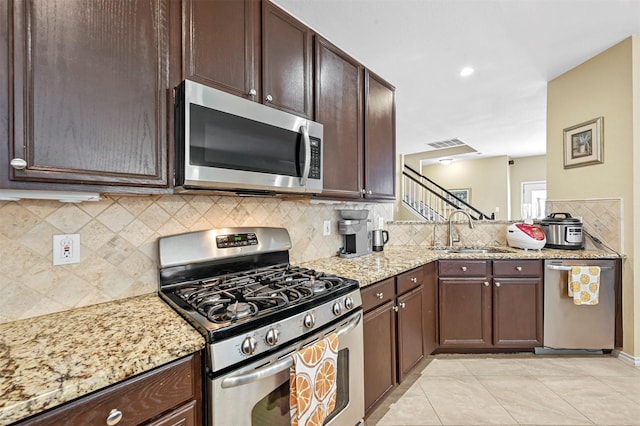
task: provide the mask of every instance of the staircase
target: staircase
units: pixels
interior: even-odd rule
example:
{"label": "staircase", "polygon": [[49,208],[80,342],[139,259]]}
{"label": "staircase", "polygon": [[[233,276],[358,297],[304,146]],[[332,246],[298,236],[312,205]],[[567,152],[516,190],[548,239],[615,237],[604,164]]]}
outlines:
{"label": "staircase", "polygon": [[446,220],[451,212],[457,209],[463,210],[469,214],[474,220],[495,220],[495,214],[487,215],[450,192],[428,178],[422,175],[409,166],[404,165],[402,176],[402,183],[403,205],[417,215],[428,221],[442,221]]}

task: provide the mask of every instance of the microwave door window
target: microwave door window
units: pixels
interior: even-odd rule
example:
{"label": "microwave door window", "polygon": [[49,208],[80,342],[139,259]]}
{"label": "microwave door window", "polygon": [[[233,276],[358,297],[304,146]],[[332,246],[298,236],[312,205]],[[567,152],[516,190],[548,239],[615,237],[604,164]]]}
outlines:
{"label": "microwave door window", "polygon": [[300,156],[302,137],[298,132],[287,130],[197,105],[191,104],[190,163],[193,165],[274,174],[297,177],[301,176],[302,168]]}

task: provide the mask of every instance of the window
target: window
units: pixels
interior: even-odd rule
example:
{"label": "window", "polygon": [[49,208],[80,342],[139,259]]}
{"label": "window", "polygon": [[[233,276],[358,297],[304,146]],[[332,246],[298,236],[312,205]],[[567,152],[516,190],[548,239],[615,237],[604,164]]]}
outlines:
{"label": "window", "polygon": [[533,181],[529,182],[521,182],[521,219],[525,219],[528,217],[535,219],[539,219],[544,218],[546,211],[545,207],[546,205],[547,192],[546,187],[546,181]]}

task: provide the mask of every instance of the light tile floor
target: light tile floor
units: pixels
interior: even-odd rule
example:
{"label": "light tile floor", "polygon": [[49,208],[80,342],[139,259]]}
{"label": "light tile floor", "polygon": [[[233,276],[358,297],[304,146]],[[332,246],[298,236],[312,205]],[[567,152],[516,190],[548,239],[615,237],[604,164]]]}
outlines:
{"label": "light tile floor", "polygon": [[640,425],[640,369],[629,365],[612,356],[563,356],[514,354],[510,355],[439,355],[427,358],[366,420],[366,426],[435,425]]}

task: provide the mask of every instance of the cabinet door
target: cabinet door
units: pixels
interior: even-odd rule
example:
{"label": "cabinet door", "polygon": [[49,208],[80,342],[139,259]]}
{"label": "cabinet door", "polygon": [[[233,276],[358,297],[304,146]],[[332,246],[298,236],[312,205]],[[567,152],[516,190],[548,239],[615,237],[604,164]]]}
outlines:
{"label": "cabinet door", "polygon": [[432,262],[423,266],[424,285],[423,294],[423,343],[425,355],[431,354],[438,346],[438,312],[437,314],[438,300],[436,262]]}
{"label": "cabinet door", "polygon": [[311,30],[291,16],[268,1],[263,1],[263,10],[262,52],[263,56],[263,102],[273,107],[312,119],[313,115],[312,106],[312,34]]}
{"label": "cabinet door", "polygon": [[504,347],[530,348],[542,345],[543,323],[543,299],[542,280],[538,278],[494,278],[493,289],[493,342],[496,347]]}
{"label": "cabinet door", "polygon": [[448,278],[439,280],[439,308],[440,342],[441,348],[451,347],[478,348],[490,347],[492,343],[491,332],[492,327],[491,318],[491,285],[486,279],[460,279]]}
{"label": "cabinet door", "polygon": [[362,85],[363,67],[355,60],[321,37],[316,36],[315,49],[315,63],[316,79],[315,86],[316,120],[324,126],[323,141],[324,145],[323,158],[324,162],[323,195],[334,197],[361,198],[362,182],[363,135],[362,106]]}
{"label": "cabinet door", "polygon": [[52,0],[48,1],[16,0],[13,4],[13,60],[14,70],[11,86],[13,93],[13,140],[9,159],[22,159],[23,164],[10,168],[3,156],[0,174],[14,181],[35,181],[110,185],[168,187],[166,122],[167,112],[169,55],[168,28],[169,0],[131,1]]}
{"label": "cabinet door", "polygon": [[395,88],[369,71],[365,69],[365,136],[364,169],[365,173],[364,184],[366,198],[381,199],[395,199]]}
{"label": "cabinet door", "polygon": [[259,81],[260,51],[260,0],[183,0],[184,27],[182,33],[184,53],[183,60],[183,72],[184,78],[200,82],[238,96],[254,99],[260,92]]}
{"label": "cabinet door", "polygon": [[367,414],[396,384],[396,359],[395,355],[396,349],[396,315],[393,303],[389,302],[370,312],[365,313],[363,325],[364,355],[364,373],[365,387],[364,392],[365,410]]}
{"label": "cabinet door", "polygon": [[423,312],[424,308],[423,303],[423,285],[416,289],[398,298],[397,302],[398,312],[397,327],[398,331],[398,381],[402,382],[407,373],[421,360],[425,357],[422,343],[423,337]]}

